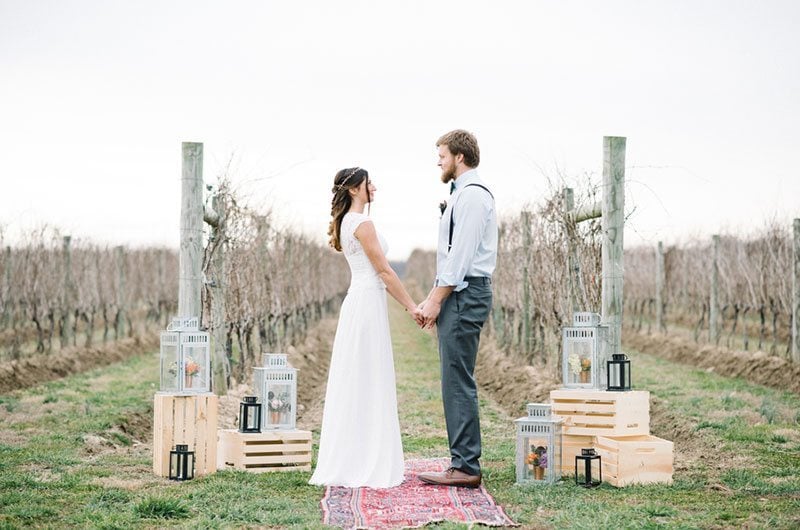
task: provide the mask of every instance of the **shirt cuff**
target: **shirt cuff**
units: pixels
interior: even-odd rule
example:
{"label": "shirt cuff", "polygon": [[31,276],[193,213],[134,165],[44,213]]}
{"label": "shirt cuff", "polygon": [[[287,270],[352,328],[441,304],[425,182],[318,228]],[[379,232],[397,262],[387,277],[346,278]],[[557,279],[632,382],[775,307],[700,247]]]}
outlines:
{"label": "shirt cuff", "polygon": [[440,287],[446,287],[453,286],[456,293],[466,288],[470,284],[462,279],[460,282],[456,282],[454,275],[445,273],[445,274],[437,276],[435,284]]}

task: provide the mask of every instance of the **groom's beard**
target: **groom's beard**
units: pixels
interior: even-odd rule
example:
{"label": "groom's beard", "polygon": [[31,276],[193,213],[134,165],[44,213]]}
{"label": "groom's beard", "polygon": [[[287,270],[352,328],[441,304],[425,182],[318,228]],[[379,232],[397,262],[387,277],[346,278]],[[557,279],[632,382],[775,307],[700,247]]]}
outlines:
{"label": "groom's beard", "polygon": [[448,170],[443,170],[441,176],[441,181],[446,184],[452,180],[454,180],[456,176],[455,173],[455,168],[451,168]]}

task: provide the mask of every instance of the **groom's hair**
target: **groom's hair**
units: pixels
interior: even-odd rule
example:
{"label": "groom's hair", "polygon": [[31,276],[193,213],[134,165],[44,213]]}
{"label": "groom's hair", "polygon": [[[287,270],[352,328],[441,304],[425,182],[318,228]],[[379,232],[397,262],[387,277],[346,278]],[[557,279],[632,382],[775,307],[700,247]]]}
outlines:
{"label": "groom's hair", "polygon": [[464,164],[471,168],[478,167],[480,160],[480,153],[477,140],[473,134],[465,130],[458,129],[449,132],[441,136],[437,142],[436,146],[446,145],[453,155],[463,154],[464,158]]}

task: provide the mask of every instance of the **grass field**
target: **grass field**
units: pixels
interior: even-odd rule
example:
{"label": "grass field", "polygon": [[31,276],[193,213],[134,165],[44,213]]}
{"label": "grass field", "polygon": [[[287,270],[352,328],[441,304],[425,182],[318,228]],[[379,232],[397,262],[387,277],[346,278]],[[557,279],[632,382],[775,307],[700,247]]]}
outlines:
{"label": "grass field", "polygon": [[[227,527],[320,528],[322,488],[307,485],[309,473],[251,474],[227,471],[184,483],[172,483],[151,474],[151,445],[152,399],[157,383],[157,355],[148,353],[129,360],[0,397],[0,528],[46,527],[51,528],[210,528]],[[798,528],[800,519],[800,397],[634,353],[634,387],[652,392],[652,433],[676,442],[675,484],[586,490],[566,480],[552,487],[521,487],[514,484],[514,431],[512,419],[485,393],[481,399],[484,477],[487,488],[515,521],[528,528]],[[401,309],[391,305],[403,445],[407,458],[448,455],[438,380],[438,361],[434,336],[418,331]],[[434,528],[463,528],[447,522]]]}

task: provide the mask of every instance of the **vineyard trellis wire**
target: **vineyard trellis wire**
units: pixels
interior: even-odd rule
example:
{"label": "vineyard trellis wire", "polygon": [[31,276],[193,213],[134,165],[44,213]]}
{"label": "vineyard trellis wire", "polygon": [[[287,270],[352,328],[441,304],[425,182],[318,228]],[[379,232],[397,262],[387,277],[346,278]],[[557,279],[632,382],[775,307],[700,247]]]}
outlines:
{"label": "vineyard trellis wire", "polygon": [[[720,234],[718,257],[719,333],[715,339],[710,332],[713,248],[712,241],[691,240],[667,246],[664,251],[664,291],[662,302],[664,329],[689,328],[695,342],[707,342],[732,348],[765,350],[774,355],[789,356],[791,343],[792,295],[792,235],[789,227],[773,219],[748,235]],[[640,247],[626,250],[626,306],[629,326],[638,331],[653,332],[655,320],[655,268],[656,248]]]}

